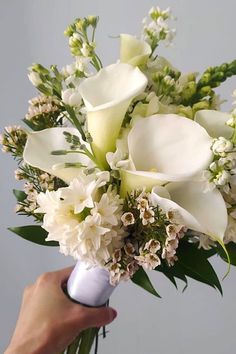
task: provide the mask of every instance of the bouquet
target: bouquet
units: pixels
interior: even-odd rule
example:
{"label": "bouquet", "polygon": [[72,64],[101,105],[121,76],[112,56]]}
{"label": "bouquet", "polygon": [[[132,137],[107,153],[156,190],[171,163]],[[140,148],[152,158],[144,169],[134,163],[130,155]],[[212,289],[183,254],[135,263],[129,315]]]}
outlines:
{"label": "bouquet", "polygon": [[[47,68],[40,64],[33,64],[29,70],[29,78],[40,94],[30,100],[28,112],[23,120],[25,127],[15,126],[6,128],[1,136],[2,150],[11,154],[19,165],[15,173],[16,180],[24,181],[23,190],[13,190],[17,200],[16,213],[34,218],[35,224],[9,228],[16,234],[27,240],[43,245],[58,246],[61,253],[72,256],[78,262],[68,282],[67,293],[73,300],[88,306],[101,306],[106,303],[115,287],[123,280],[130,280],[155,296],[160,296],[152,284],[146,271],[151,270],[163,273],[177,288],[176,279],[181,279],[187,285],[188,277],[209,285],[222,293],[221,283],[209,261],[210,256],[218,255],[228,263],[227,275],[231,264],[236,265],[236,107],[229,113],[220,111],[221,100],[214,90],[227,79],[236,74],[236,60],[214,67],[208,67],[203,74],[193,73],[183,74],[158,53],[157,49],[162,41],[170,45],[176,31],[168,26],[172,16],[170,10],[153,7],[143,22],[143,30],[140,39],[125,33],[120,35],[120,59],[105,68],[96,52],[95,34],[98,23],[98,17],[77,18],[65,31],[74,61],[60,70],[54,65]],[[66,353],[89,353],[98,331],[94,329],[82,333],[68,349]]]}

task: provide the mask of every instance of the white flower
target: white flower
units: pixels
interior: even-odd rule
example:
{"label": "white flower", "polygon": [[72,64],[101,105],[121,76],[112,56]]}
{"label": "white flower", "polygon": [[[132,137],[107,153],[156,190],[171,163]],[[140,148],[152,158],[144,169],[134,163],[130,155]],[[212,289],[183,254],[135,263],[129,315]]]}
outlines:
{"label": "white flower", "polygon": [[[92,167],[93,164],[89,158],[82,154],[53,155],[51,153],[52,151],[61,150],[70,150],[70,144],[67,142],[63,133],[68,132],[79,137],[81,142],[90,150],[90,146],[82,140],[80,134],[76,128],[57,127],[34,132],[28,133],[28,137],[23,154],[23,158],[26,163],[34,167],[36,167],[48,173],[58,177],[68,183],[78,176],[80,170],[77,166],[85,167],[86,166]],[[66,163],[75,164],[75,167],[67,167]]]}
{"label": "white flower", "polygon": [[138,66],[146,63],[147,60],[152,51],[150,46],[147,42],[143,41],[140,40],[135,37],[128,34],[121,34],[120,37],[121,41],[120,48],[120,59],[122,63],[126,63],[130,64],[134,66]]}
{"label": "white flower", "polygon": [[113,189],[112,191],[110,186],[105,194],[101,194],[101,188],[108,182],[109,173],[105,171],[87,176],[82,173],[70,183],[69,187],[62,188],[52,192],[40,193],[37,199],[39,207],[35,212],[44,213],[43,227],[48,233],[48,240],[58,241],[60,245],[60,251],[66,255],[70,255],[77,259],[81,259],[90,266],[95,264],[104,266],[111,258],[115,250],[123,246],[123,240],[127,233],[121,227],[121,209],[122,201]]}
{"label": "white flower", "polygon": [[118,197],[120,196],[116,194],[114,190],[112,192],[111,188],[106,191],[108,192],[103,194],[99,201],[94,203],[95,205],[92,211],[90,212],[93,214],[98,214],[101,216],[103,224],[118,225],[120,217],[121,211],[122,200]]}
{"label": "white flower", "polygon": [[130,162],[128,159],[128,152],[127,137],[130,130],[129,128],[121,128],[120,136],[119,137],[116,141],[116,150],[113,154],[113,152],[108,152],[106,155],[106,159],[109,165],[113,170],[117,170],[121,168],[128,168],[130,164]]}
{"label": "white flower", "polygon": [[159,241],[154,239],[152,239],[146,243],[144,247],[144,250],[147,250],[152,253],[156,253],[159,249],[160,251],[161,246]]}
{"label": "white flower", "polygon": [[143,210],[141,208],[140,213],[140,218],[142,221],[142,223],[144,226],[150,223],[150,224],[154,222],[155,220],[154,215],[154,211],[150,208]]}
{"label": "white flower", "polygon": [[62,92],[62,101],[66,104],[70,106],[77,107],[75,106],[79,107],[81,104],[82,99],[80,94],[78,90],[73,88],[70,88],[63,91]]}
{"label": "white flower", "polygon": [[142,198],[137,198],[138,206],[137,204],[137,209],[141,210],[139,211],[144,211],[149,208],[149,206],[148,199],[146,198],[140,197]]}
{"label": "white flower", "polygon": [[64,204],[67,204],[74,205],[74,213],[76,214],[81,213],[84,209],[85,208],[93,208],[94,204],[93,197],[92,199],[92,194],[96,186],[96,185],[95,181],[90,181],[90,178],[88,183],[84,183],[78,178],[72,180],[69,186],[70,187],[61,188],[60,190],[62,199]]}
{"label": "white flower", "polygon": [[83,43],[81,49],[80,49],[83,56],[86,57],[90,57],[91,55],[91,46],[89,44],[85,43]]}
{"label": "white flower", "polygon": [[155,115],[138,121],[131,130],[128,136],[129,157],[133,164],[133,168],[126,171],[121,171],[121,179],[122,183],[121,190],[122,196],[128,192],[145,186],[150,189],[155,185],[165,183],[169,181],[181,181],[191,179],[200,172],[208,167],[213,157],[211,150],[212,139],[202,127],[198,124],[189,119],[176,115],[171,114],[167,115]]}
{"label": "white flower", "polygon": [[233,145],[231,141],[223,137],[219,137],[218,139],[214,139],[213,142],[212,146],[212,150],[215,155],[219,155],[223,157],[227,155],[226,154],[227,152],[231,152],[233,148]]}
{"label": "white flower", "polygon": [[[78,245],[76,250],[80,259],[82,258],[91,258],[89,257],[95,258],[94,256],[101,246],[101,236],[110,231],[110,229],[101,226],[101,215],[97,214],[87,216],[85,220],[79,224],[77,228],[78,234]],[[108,251],[105,258],[105,262],[109,257]]]}
{"label": "white flower", "polygon": [[218,173],[217,174],[213,181],[216,184],[214,185],[220,186],[224,186],[228,183],[229,183],[231,175],[230,174],[228,171],[223,170]]}
{"label": "white flower", "polygon": [[133,255],[135,251],[135,248],[132,243],[128,242],[124,245],[124,250],[126,254],[126,255],[130,256],[134,256]]}
{"label": "white flower", "polygon": [[224,243],[226,244],[230,242],[232,242],[236,243],[236,219],[229,215],[228,219],[228,223],[224,238]]}
{"label": "white flower", "polygon": [[208,236],[204,234],[201,233],[197,236],[199,236],[199,244],[198,248],[203,248],[205,250],[209,250],[214,246],[216,245],[214,241]]}
{"label": "white flower", "polygon": [[84,80],[80,85],[79,90],[87,109],[87,118],[88,130],[93,140],[92,144],[95,155],[99,162],[107,168],[106,155],[107,152],[114,152],[116,140],[119,135],[124,116],[133,98],[142,92],[145,88],[147,84],[146,76],[138,69],[128,64],[120,63],[108,66],[102,69],[95,75]]}
{"label": "white flower", "polygon": [[[167,184],[165,188],[163,187],[157,186],[152,189],[151,197],[153,206],[158,206],[166,213],[173,210],[177,210],[181,217],[182,226],[183,224],[189,229],[197,231],[206,234],[215,240],[222,242],[227,225],[227,209],[223,198],[218,189],[203,192],[204,184],[201,182],[191,181],[185,182],[172,182]],[[215,208],[211,208],[213,204]]]}
{"label": "white flower", "polygon": [[125,213],[121,216],[121,220],[123,223],[123,224],[125,227],[131,225],[135,223],[135,219],[133,214],[131,212],[127,212]]}
{"label": "white flower", "polygon": [[160,258],[155,254],[151,253],[148,253],[144,255],[136,256],[134,257],[137,262],[140,266],[142,266],[147,269],[150,270],[154,269],[161,264]]}
{"label": "white flower", "polygon": [[233,129],[229,127],[226,123],[231,117],[232,116],[228,113],[212,110],[199,110],[195,115],[194,120],[203,127],[204,127],[210,136],[214,138],[223,137],[227,139],[231,137],[233,133]]}
{"label": "white flower", "polygon": [[29,73],[28,76],[29,79],[34,86],[37,87],[41,84],[42,84],[42,81],[39,74],[36,72],[33,71]]}
{"label": "white flower", "polygon": [[186,228],[182,225],[169,224],[166,228],[166,232],[168,236],[168,241],[173,239],[180,238],[182,236],[183,236],[184,231],[186,231]]}

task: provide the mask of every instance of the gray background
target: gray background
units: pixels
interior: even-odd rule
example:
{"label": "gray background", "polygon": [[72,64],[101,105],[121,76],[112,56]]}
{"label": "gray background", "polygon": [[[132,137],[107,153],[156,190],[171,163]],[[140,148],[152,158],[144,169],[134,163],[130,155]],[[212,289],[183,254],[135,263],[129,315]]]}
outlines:
{"label": "gray background", "polygon": [[[80,1],[76,0],[0,0],[0,89],[1,129],[7,125],[17,124],[27,111],[27,100],[35,95],[35,91],[27,80],[26,69],[32,62],[39,62],[45,65],[57,63],[60,67],[71,61],[66,39],[63,35],[64,28],[76,17],[92,14],[99,15],[101,21],[97,41],[105,65],[118,60],[119,40],[108,38],[123,33],[138,34],[141,28],[141,20],[152,5],[156,5],[154,0],[121,0],[117,1],[93,0]],[[134,353],[139,354],[171,354],[196,354],[200,353],[229,354],[235,352],[236,342],[236,269],[232,269],[230,276],[223,282],[224,294],[223,299],[215,290],[190,280],[190,285],[184,294],[176,291],[172,285],[158,273],[151,276],[156,287],[163,297],[160,301],[130,283],[121,284],[112,296],[111,303],[118,311],[118,318],[110,327],[108,338],[100,343],[100,354]],[[22,240],[6,230],[8,226],[24,224],[27,220],[14,214],[14,199],[11,193],[11,189],[20,185],[14,181],[15,162],[8,156],[0,153],[0,206],[1,210],[0,241],[0,353],[6,347],[14,327],[24,287],[33,281],[41,272],[57,269],[74,262],[59,254],[56,249],[42,248]],[[163,49],[162,53],[176,66],[185,71],[202,71],[207,65],[216,65],[236,57],[235,38],[235,18],[236,4],[235,0],[222,1],[218,0],[181,0],[171,1],[159,0],[158,4],[163,8],[170,5],[179,20],[174,24],[178,32],[174,47],[170,49]],[[224,108],[231,108],[231,92],[236,86],[236,79],[232,78],[220,90],[223,97],[229,98],[229,102]],[[227,266],[216,258],[213,262],[221,278]],[[184,284],[179,283],[180,290]]]}

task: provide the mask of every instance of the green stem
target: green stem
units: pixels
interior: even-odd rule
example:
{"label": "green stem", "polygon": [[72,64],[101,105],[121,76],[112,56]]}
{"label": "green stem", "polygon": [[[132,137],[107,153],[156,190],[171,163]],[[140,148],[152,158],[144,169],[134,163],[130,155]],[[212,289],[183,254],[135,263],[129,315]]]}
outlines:
{"label": "green stem", "polygon": [[76,116],[73,108],[67,105],[64,105],[65,108],[69,115],[71,121],[78,130],[79,131],[81,135],[83,140],[86,141],[86,137],[84,132],[79,121],[78,120]]}
{"label": "green stem", "polygon": [[81,333],[81,342],[79,347],[79,351],[78,354],[89,354],[91,350],[94,340],[99,330],[98,328],[91,328],[86,330]]}
{"label": "green stem", "polygon": [[79,347],[80,341],[81,343],[82,335],[81,333],[68,347],[65,354],[76,354]]}

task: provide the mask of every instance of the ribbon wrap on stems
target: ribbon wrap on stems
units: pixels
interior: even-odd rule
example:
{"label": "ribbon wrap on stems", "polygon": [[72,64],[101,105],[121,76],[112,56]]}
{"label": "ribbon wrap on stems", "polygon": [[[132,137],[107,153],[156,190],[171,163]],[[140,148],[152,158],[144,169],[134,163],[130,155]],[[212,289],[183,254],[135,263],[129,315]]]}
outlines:
{"label": "ribbon wrap on stems", "polygon": [[[88,269],[85,263],[78,261],[67,282],[67,294],[71,300],[87,307],[100,307],[106,305],[112,293],[116,287],[111,285],[109,281],[109,275],[108,271],[99,267],[93,267]],[[84,330],[67,349],[66,354],[89,354],[91,350],[94,340],[95,342],[95,354],[97,354],[98,346],[98,335],[99,329],[95,328]],[[103,334],[104,337],[105,330]]]}
{"label": "ribbon wrap on stems", "polygon": [[75,301],[83,305],[91,307],[97,307],[104,306],[107,302],[115,288],[115,286],[112,286],[109,281],[109,275],[108,271],[99,267],[93,267],[88,269],[86,265],[82,262],[78,261],[68,280],[67,285],[67,292],[70,298]]}

